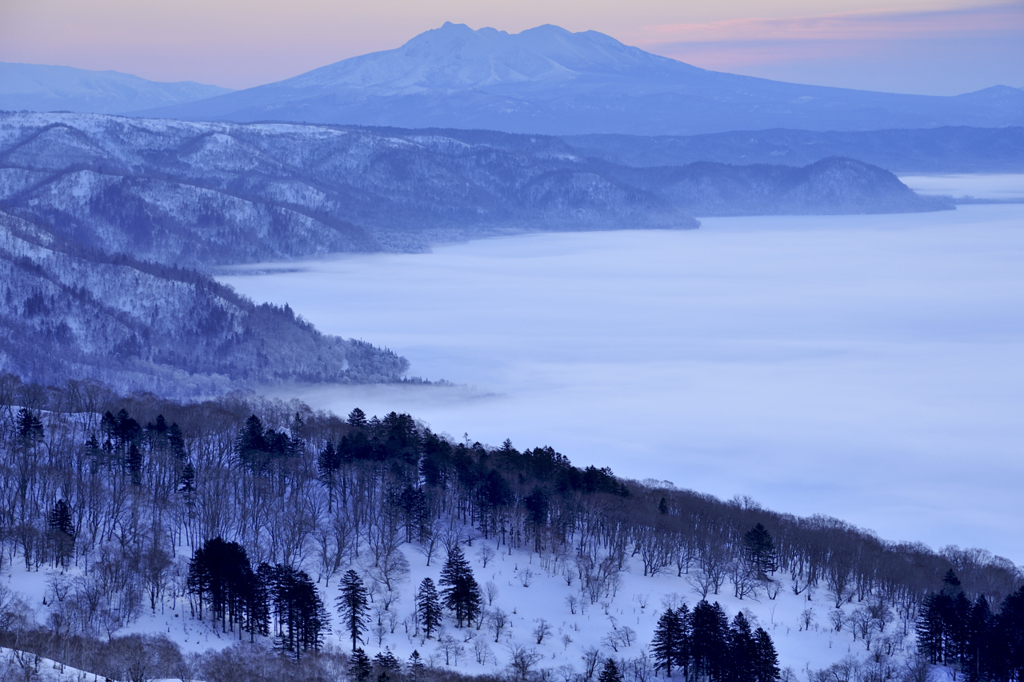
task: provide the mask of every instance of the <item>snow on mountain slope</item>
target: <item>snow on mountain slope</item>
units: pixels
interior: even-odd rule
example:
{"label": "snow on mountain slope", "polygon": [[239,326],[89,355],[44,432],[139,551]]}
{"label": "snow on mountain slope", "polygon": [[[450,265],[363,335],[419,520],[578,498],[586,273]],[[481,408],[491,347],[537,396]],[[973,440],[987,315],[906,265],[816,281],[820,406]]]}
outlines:
{"label": "snow on mountain slope", "polygon": [[232,91],[218,86],[187,82],[166,83],[147,80],[133,75],[111,71],[95,71],[58,66],[0,62],[0,110],[61,111],[104,113],[123,113],[140,109],[181,104],[228,93]]}
{"label": "snow on mountain slope", "polygon": [[545,134],[625,133],[646,135],[687,134],[782,127],[815,130],[856,130],[953,125],[1004,126],[1024,123],[1024,93],[1008,88],[954,97],[912,96],[792,84],[705,70],[640,50],[593,31],[574,33],[548,24],[513,35],[487,27],[475,31],[466,26],[449,23],[415,37],[401,47],[347,59],[286,80],[196,102],[144,111],[142,115],[199,120],[264,121],[268,120],[415,127],[471,128]]}
{"label": "snow on mountain slope", "polygon": [[587,75],[605,75],[628,74],[643,77],[642,69],[672,69],[680,66],[696,75],[704,71],[620,43],[603,34],[591,31],[575,35],[557,26],[545,25],[513,35],[489,27],[475,31],[464,25],[447,23],[440,28],[428,31],[414,38],[396,50],[378,52],[342,61],[281,82],[278,86],[296,89],[335,88],[347,86],[380,88],[381,93],[403,94],[435,90],[444,92],[477,87],[507,85],[558,86]]}
{"label": "snow on mountain slope", "polygon": [[[644,576],[640,558],[627,558],[618,588],[592,602],[581,591],[569,558],[497,546],[496,540],[477,537],[463,549],[484,595],[485,612],[502,611],[508,622],[499,633],[485,621],[458,629],[452,616],[446,615],[441,631],[428,640],[415,624],[415,591],[426,576],[437,583],[444,560],[444,549],[438,550],[428,565],[421,546],[409,543],[400,550],[410,563],[410,573],[397,589],[398,597],[389,611],[380,611],[381,626],[374,615],[363,646],[370,658],[389,649],[403,663],[416,650],[429,666],[471,674],[499,674],[507,669],[514,646],[540,654],[532,670],[547,670],[556,678],[568,679],[583,670],[583,660],[588,649],[629,664],[653,666],[651,643],[657,621],[667,606],[687,605],[691,609],[702,599],[692,575],[677,575],[676,566],[669,566],[654,576]],[[795,595],[788,575],[777,574],[778,594],[771,599],[762,588],[754,597],[736,598],[732,584],[726,580],[718,594],[710,593],[707,600],[721,604],[730,621],[742,610],[753,628],[764,627],[774,642],[784,680],[807,679],[810,673],[846,659],[898,675],[912,662],[916,644],[913,624],[890,612],[883,633],[872,626],[866,638],[854,632],[854,612],[864,612],[871,601],[852,598],[837,608],[824,586]],[[195,619],[177,583],[154,611],[144,604],[137,622],[117,632],[117,637],[132,633],[168,636],[187,654],[223,649],[236,644],[248,645],[248,635],[222,631],[218,625]],[[27,602],[41,624],[57,609],[52,592],[55,581],[69,584],[80,571],[26,571],[16,558],[1,574],[4,583]],[[351,646],[334,604],[339,592],[337,576],[328,587],[323,579],[316,582],[318,591],[332,616],[333,630],[326,638],[325,648],[348,652]],[[173,571],[183,582],[189,556],[184,547]],[[353,567],[365,577],[371,560],[365,558]],[[550,627],[538,643],[538,627],[542,621]],[[454,637],[446,655],[441,639]],[[258,638],[257,645],[270,646],[270,639]]]}

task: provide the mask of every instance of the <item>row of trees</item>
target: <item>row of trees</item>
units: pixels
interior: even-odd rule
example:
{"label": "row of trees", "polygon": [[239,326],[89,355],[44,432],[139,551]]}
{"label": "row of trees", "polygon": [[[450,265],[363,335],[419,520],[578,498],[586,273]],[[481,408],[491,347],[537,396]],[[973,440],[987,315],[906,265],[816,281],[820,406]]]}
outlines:
{"label": "row of trees", "polygon": [[1003,601],[998,614],[993,613],[985,596],[980,594],[972,603],[964,592],[957,576],[951,569],[944,578],[942,590],[930,594],[925,598],[917,626],[919,648],[931,663],[945,665],[961,670],[968,682],[1008,682],[1024,680],[1024,587],[1007,596]]}
{"label": "row of trees", "polygon": [[651,649],[657,668],[671,678],[676,671],[685,681],[718,682],[774,682],[780,675],[776,650],[768,633],[759,626],[755,632],[742,612],[738,613],[730,624],[723,609],[718,602],[711,604],[706,600],[702,600],[691,610],[684,604],[676,608],[667,608],[658,621]]}
{"label": "row of trees", "polygon": [[202,620],[204,605],[208,604],[212,620],[219,621],[224,632],[238,628],[238,632],[249,631],[251,642],[255,635],[273,635],[283,650],[298,656],[307,651],[319,651],[330,619],[314,584],[305,572],[289,566],[262,564],[254,571],[244,548],[234,542],[227,542],[218,537],[207,542],[195,552],[189,565],[188,589],[198,610],[198,617]]}
{"label": "row of trees", "polygon": [[[408,415],[391,413],[377,419],[354,409],[346,418],[315,412],[300,403],[269,402],[238,395],[205,403],[184,405],[147,396],[122,398],[83,386],[52,388],[5,383],[0,375],[0,494],[12,503],[0,507],[0,563],[17,560],[32,569],[80,565],[82,573],[59,588],[67,597],[50,603],[61,612],[61,635],[112,636],[146,609],[158,610],[180,598],[200,599],[189,582],[190,560],[216,538],[246,549],[241,577],[225,577],[223,598],[204,590],[202,614],[238,631],[258,632],[259,610],[232,587],[260,577],[260,567],[288,567],[325,586],[359,564],[368,589],[374,593],[372,629],[396,624],[395,597],[410,573],[408,557],[419,553],[427,563],[471,537],[485,568],[494,552],[521,550],[534,554],[533,567],[563,579],[577,590],[569,609],[614,600],[630,556],[636,557],[648,576],[671,572],[707,598],[729,588],[738,598],[773,598],[781,589],[800,594],[826,590],[840,607],[851,601],[882,603],[898,615],[897,628],[916,622],[919,603],[950,566],[958,572],[966,594],[997,603],[1019,587],[1019,571],[1009,563],[979,551],[948,548],[939,554],[920,546],[891,544],[833,519],[792,517],[765,510],[749,500],[724,501],[657,483],[621,480],[605,469],[577,466],[548,446],[519,451],[508,441],[496,448],[437,435]],[[266,629],[290,642],[290,626],[272,613]],[[462,606],[462,624],[479,614],[471,602]],[[437,584],[438,599],[450,586]],[[295,648],[304,647],[297,629]]]}

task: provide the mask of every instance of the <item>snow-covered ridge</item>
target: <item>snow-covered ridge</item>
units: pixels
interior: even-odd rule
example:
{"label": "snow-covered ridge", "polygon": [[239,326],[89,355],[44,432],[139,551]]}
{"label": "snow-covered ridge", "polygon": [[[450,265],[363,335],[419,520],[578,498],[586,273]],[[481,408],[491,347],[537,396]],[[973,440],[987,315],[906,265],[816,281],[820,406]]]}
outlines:
{"label": "snow-covered ridge", "polygon": [[67,111],[105,113],[125,113],[142,109],[185,103],[229,93],[231,89],[191,82],[168,83],[151,81],[132,75],[111,71],[93,71],[69,67],[0,62],[0,110]]}

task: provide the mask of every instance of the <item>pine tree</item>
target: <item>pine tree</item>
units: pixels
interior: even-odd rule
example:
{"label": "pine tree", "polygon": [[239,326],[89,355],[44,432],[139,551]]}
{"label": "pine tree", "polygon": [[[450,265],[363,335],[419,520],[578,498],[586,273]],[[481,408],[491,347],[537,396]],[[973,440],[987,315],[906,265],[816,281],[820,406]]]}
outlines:
{"label": "pine tree", "polygon": [[442,594],[445,607],[453,611],[455,615],[458,627],[462,627],[463,623],[470,623],[478,614],[481,607],[481,597],[479,587],[473,575],[469,564],[458,545],[454,545],[449,552],[446,562],[442,570],[439,584],[444,587]]}
{"label": "pine tree", "polygon": [[931,593],[926,596],[922,604],[916,626],[916,630],[919,649],[931,664],[939,664],[945,660],[945,647],[947,638],[945,615],[948,611],[952,601],[948,595],[940,593]]}
{"label": "pine tree", "polygon": [[967,628],[967,642],[963,663],[964,676],[967,682],[980,682],[993,679],[993,658],[992,654],[995,619],[991,611],[987,599],[981,594],[971,607],[968,617]]}
{"label": "pine tree", "polygon": [[342,460],[341,455],[330,440],[328,441],[324,449],[319,453],[317,463],[319,481],[324,484],[328,491],[328,513],[332,512],[335,485],[337,473],[341,466]]}
{"label": "pine tree", "polygon": [[409,658],[408,665],[408,675],[414,682],[422,677],[425,667],[421,656],[418,652],[418,650],[414,650]]}
{"label": "pine tree", "polygon": [[598,682],[622,682],[623,678],[613,658],[607,658],[598,678]]}
{"label": "pine tree", "polygon": [[994,639],[999,643],[999,651],[996,662],[998,669],[998,675],[995,679],[1008,680],[1019,682],[1024,681],[1024,586],[1003,599],[996,623],[996,635]]}
{"label": "pine tree", "polygon": [[395,670],[399,668],[399,662],[389,648],[384,652],[380,652],[374,657],[374,662],[377,667],[387,670]]}
{"label": "pine tree", "polygon": [[70,507],[64,499],[60,499],[54,506],[48,516],[48,526],[51,532],[54,543],[55,555],[57,561],[62,567],[66,568],[73,550],[75,541],[75,530]]}
{"label": "pine tree", "polygon": [[131,483],[136,486],[141,485],[142,479],[143,456],[139,448],[135,443],[130,443],[128,453],[126,460],[126,467],[131,479]]}
{"label": "pine tree", "polygon": [[349,425],[356,428],[367,428],[367,420],[364,411],[357,407],[349,413],[347,420]]}
{"label": "pine tree", "polygon": [[167,431],[166,435],[171,453],[178,461],[183,462],[187,459],[187,453],[184,438],[181,430],[176,422],[171,424]]}
{"label": "pine tree", "polygon": [[758,523],[744,535],[744,542],[748,559],[757,570],[760,577],[765,578],[778,570],[778,561],[773,538],[761,523]]}
{"label": "pine tree", "polygon": [[48,521],[49,528],[54,531],[61,533],[73,539],[75,534],[73,521],[70,507],[64,499],[60,499],[54,506],[49,516]]}
{"label": "pine tree", "polygon": [[354,648],[352,655],[350,656],[349,669],[349,673],[350,677],[358,682],[364,682],[369,679],[372,672],[371,661],[362,648]]}
{"label": "pine tree", "polygon": [[357,642],[362,642],[362,634],[367,630],[368,598],[366,589],[359,575],[350,568],[341,579],[340,594],[336,602],[343,621],[343,625],[351,636],[353,652],[357,650]]}
{"label": "pine tree", "polygon": [[727,664],[728,646],[727,639],[729,628],[725,613],[717,602],[713,606],[705,600],[701,600],[694,608],[691,618],[690,653],[692,660],[691,673],[715,681],[723,679]]}
{"label": "pine tree", "polygon": [[442,621],[442,612],[437,591],[431,578],[427,577],[421,583],[416,595],[416,605],[419,622],[424,631],[427,638],[431,638],[432,633],[439,627]]}
{"label": "pine tree", "polygon": [[770,636],[764,629],[759,627],[755,633],[755,639],[756,657],[754,667],[754,674],[756,682],[775,682],[780,679],[781,673],[778,663],[778,656]]}
{"label": "pine tree", "polygon": [[41,420],[31,411],[26,408],[20,408],[16,416],[18,434],[19,438],[26,447],[33,447],[42,441],[44,436],[44,430]]}
{"label": "pine tree", "polygon": [[184,497],[187,501],[191,501],[193,495],[195,491],[196,470],[194,466],[190,461],[186,461],[182,468],[178,483],[178,490]]}
{"label": "pine tree", "polygon": [[675,664],[681,669],[683,679],[689,679],[690,672],[692,665],[692,613],[684,602],[676,611],[680,623],[681,635],[675,659]]}
{"label": "pine tree", "polygon": [[757,660],[757,653],[756,642],[748,620],[740,611],[734,618],[728,633],[728,655],[727,664],[729,671],[729,678],[734,682],[755,682],[755,671]]}
{"label": "pine tree", "polygon": [[673,666],[678,659],[683,643],[684,630],[679,614],[675,609],[668,608],[658,621],[651,647],[657,670],[664,670],[667,677],[672,677]]}

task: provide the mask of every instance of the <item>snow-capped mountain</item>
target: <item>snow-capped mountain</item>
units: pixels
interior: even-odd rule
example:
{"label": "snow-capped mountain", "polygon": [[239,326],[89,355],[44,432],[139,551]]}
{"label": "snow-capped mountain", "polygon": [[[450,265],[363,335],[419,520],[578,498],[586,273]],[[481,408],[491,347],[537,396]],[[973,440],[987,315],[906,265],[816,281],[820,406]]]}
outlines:
{"label": "snow-capped mountain", "polygon": [[0,110],[63,111],[101,113],[122,113],[147,108],[176,105],[225,94],[233,91],[222,87],[191,82],[155,82],[132,75],[113,71],[93,71],[70,67],[0,62]]}
{"label": "snow-capped mountain", "polygon": [[547,24],[518,34],[448,23],[421,34],[399,48],[351,58],[286,80],[193,103],[155,109],[144,114],[196,120],[260,121],[267,120],[419,127],[481,128],[514,132],[558,134],[590,133],[687,134],[782,127],[815,130],[857,130],[954,125],[1003,126],[1024,123],[1024,92],[1010,88],[997,88],[955,97],[903,95],[791,84],[706,70],[622,44],[611,37],[593,31],[574,33]]}

